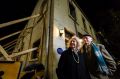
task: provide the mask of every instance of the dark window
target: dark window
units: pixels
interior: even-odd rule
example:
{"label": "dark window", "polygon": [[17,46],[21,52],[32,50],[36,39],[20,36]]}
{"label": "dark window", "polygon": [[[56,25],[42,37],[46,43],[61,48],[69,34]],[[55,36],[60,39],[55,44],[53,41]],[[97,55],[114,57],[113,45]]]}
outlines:
{"label": "dark window", "polygon": [[93,34],[91,26],[89,26],[90,28],[91,33],[93,36]]}
{"label": "dark window", "polygon": [[76,19],[76,15],[74,6],[70,3],[69,2],[70,14],[74,19]]}
{"label": "dark window", "polygon": [[82,16],[82,19],[84,28],[85,32],[87,29],[85,21],[85,20]]}
{"label": "dark window", "polygon": [[[37,54],[38,56],[39,52],[40,51],[36,50],[32,52],[31,58],[34,59],[38,57]],[[33,44],[33,48],[38,47],[39,47],[40,43],[40,39],[38,40]]]}

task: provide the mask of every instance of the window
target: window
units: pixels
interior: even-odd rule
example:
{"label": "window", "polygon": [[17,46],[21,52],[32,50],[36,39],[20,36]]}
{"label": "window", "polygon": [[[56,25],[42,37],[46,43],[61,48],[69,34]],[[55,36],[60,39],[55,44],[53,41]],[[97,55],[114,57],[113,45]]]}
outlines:
{"label": "window", "polygon": [[92,29],[90,25],[89,27],[90,27],[91,34],[94,35],[92,33]]}
{"label": "window", "polygon": [[69,2],[70,14],[72,17],[72,18],[76,19],[76,15],[74,5],[73,7],[72,3]]}
{"label": "window", "polygon": [[[38,56],[39,52],[40,51],[36,50],[32,52],[31,58],[34,59],[38,57],[37,54]],[[33,48],[38,47],[39,47],[40,43],[40,39],[38,40],[33,44]]]}
{"label": "window", "polygon": [[87,29],[85,21],[85,20],[82,16],[82,19],[84,28],[85,32]]}

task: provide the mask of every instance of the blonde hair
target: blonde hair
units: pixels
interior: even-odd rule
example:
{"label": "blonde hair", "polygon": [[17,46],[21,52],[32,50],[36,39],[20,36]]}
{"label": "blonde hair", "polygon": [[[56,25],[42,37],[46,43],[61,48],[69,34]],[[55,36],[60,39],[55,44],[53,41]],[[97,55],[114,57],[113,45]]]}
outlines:
{"label": "blonde hair", "polygon": [[70,47],[70,44],[72,40],[76,40],[77,44],[77,49],[79,50],[83,47],[84,43],[83,40],[74,35],[75,36],[71,36],[73,37],[68,41],[68,46],[66,47]]}

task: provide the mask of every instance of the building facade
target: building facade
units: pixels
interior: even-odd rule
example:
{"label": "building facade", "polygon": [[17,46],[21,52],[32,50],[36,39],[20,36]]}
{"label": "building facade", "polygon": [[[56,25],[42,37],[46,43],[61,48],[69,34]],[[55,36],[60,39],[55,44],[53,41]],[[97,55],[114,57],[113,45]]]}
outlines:
{"label": "building facade", "polygon": [[97,40],[94,28],[93,27],[81,9],[75,1],[76,0],[38,0],[37,4],[31,16],[38,15],[36,18],[33,18],[29,20],[25,27],[22,31],[18,39],[14,52],[19,52],[37,47],[37,50],[35,50],[26,54],[16,57],[16,61],[17,60],[23,61],[23,65],[22,68],[26,67],[29,63],[30,64],[37,62],[42,63],[45,67],[45,77],[51,79],[57,79],[56,72],[56,70],[60,55],[60,53],[58,53],[58,49],[60,51],[59,49],[65,50],[67,47],[67,43],[71,36],[73,36],[75,33],[80,39],[83,34],[91,34],[97,43]]}

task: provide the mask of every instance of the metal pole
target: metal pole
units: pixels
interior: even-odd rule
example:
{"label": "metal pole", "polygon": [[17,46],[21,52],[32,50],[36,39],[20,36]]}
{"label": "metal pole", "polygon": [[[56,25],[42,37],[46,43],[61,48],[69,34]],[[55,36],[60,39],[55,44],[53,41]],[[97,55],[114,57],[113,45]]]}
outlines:
{"label": "metal pole", "polygon": [[16,42],[13,43],[8,45],[9,46],[4,47],[4,49],[7,49],[16,44]]}
{"label": "metal pole", "polygon": [[17,41],[17,39],[16,39],[12,41],[11,41],[4,45],[3,44],[3,48],[4,48],[13,43]]}

